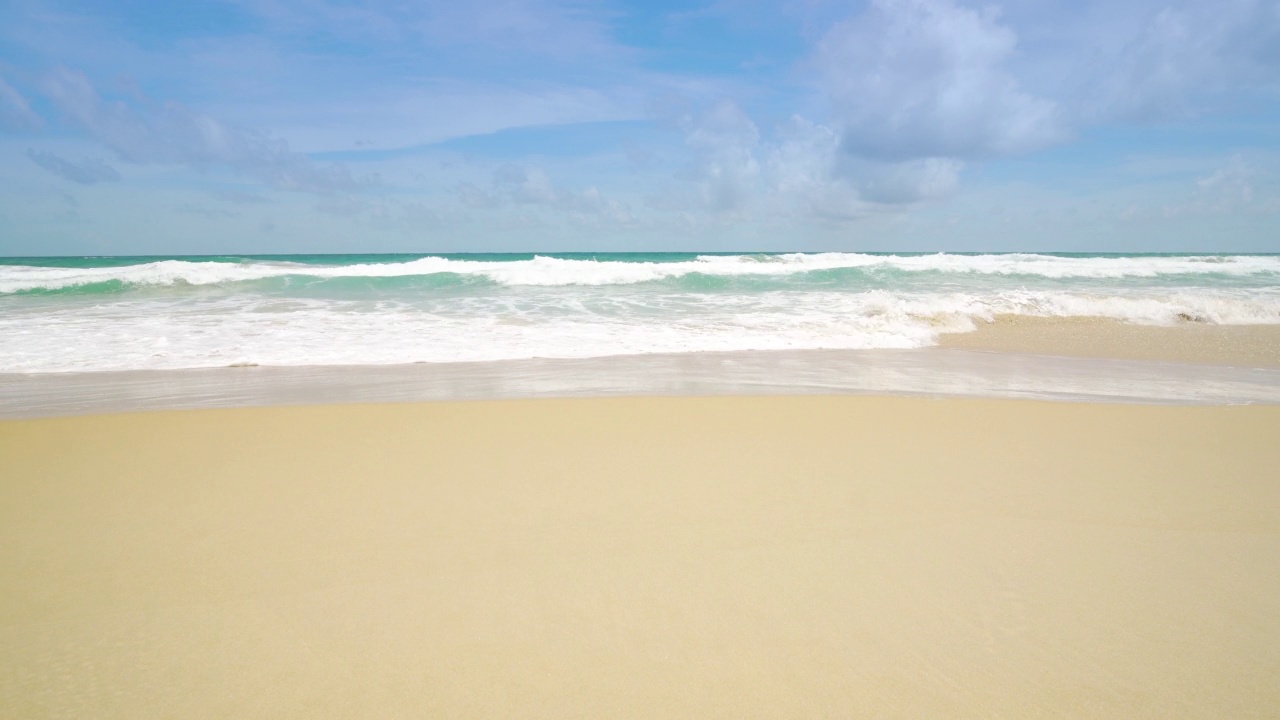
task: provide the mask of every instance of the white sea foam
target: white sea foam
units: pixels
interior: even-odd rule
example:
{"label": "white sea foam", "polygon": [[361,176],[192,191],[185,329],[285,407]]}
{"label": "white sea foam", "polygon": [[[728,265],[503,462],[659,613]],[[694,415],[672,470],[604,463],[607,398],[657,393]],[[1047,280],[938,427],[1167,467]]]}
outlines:
{"label": "white sea foam", "polygon": [[1280,288],[1159,290],[1092,292],[1018,289],[994,292],[794,291],[743,293],[652,292],[619,294],[605,288],[535,289],[406,302],[402,299],[352,300],[270,297],[241,293],[205,299],[148,298],[63,306],[22,306],[0,315],[0,372],[21,372],[225,366],[235,364],[284,365],[375,364],[744,350],[910,348],[932,345],[940,332],[972,330],[975,321],[1005,314],[1044,316],[1101,316],[1142,323],[1167,324],[1188,317],[1223,324],[1280,323]]}
{"label": "white sea foam", "polygon": [[1056,279],[1079,278],[1114,279],[1206,275],[1234,277],[1280,276],[1280,256],[1202,256],[1068,257],[1031,254],[969,255],[940,254],[911,256],[850,253],[702,256],[683,262],[632,262],[540,257],[518,261],[482,261],[428,257],[397,263],[370,263],[332,266],[282,262],[253,261],[240,263],[169,260],[117,267],[83,268],[0,266],[0,293],[63,288],[113,281],[136,285],[210,285],[288,276],[304,276],[318,278],[423,276],[444,273],[483,277],[507,286],[622,285],[649,282],[696,273],[713,276],[783,276],[813,271],[853,268],[1007,276],[1024,276]]}
{"label": "white sea foam", "polygon": [[[403,262],[326,265],[254,260],[235,263],[168,260],[107,268],[0,266],[0,372],[202,367],[238,364],[283,365],[408,363],[737,350],[913,348],[933,344],[940,332],[970,330],[976,321],[1004,314],[1065,317],[1098,316],[1145,324],[1167,324],[1189,320],[1222,324],[1280,324],[1280,256],[1065,257],[1030,254],[988,255],[881,255],[828,253],[814,254],[703,256],[674,263],[541,257],[513,262],[428,257]],[[115,280],[147,291],[25,295],[16,291],[76,287]],[[443,273],[483,279],[480,283],[380,283],[377,278],[435,276]],[[786,282],[706,283],[696,279],[660,282],[691,275],[775,277]],[[368,278],[369,282],[245,284],[241,282],[296,276],[308,278]],[[844,268],[862,268],[864,272],[823,273]]]}

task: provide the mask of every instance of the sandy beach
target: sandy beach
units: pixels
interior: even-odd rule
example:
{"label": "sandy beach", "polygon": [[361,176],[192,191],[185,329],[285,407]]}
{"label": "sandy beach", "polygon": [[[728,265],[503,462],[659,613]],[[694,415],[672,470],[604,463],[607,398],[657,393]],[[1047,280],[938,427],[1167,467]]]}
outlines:
{"label": "sandy beach", "polygon": [[654,397],[224,409],[74,417],[0,422],[0,577],[0,717],[168,717],[951,717],[1262,718],[1280,704],[1280,488],[1280,406],[1202,407],[856,397],[658,398]]}
{"label": "sandy beach", "polygon": [[1241,367],[1280,368],[1280,325],[1223,325],[1184,321],[1174,325],[1145,325],[1093,317],[1056,317],[998,316],[991,322],[979,323],[974,331],[941,335],[939,345],[948,348],[1050,355],[1231,365]]}
{"label": "sandy beach", "polygon": [[837,2],[250,0],[181,3],[0,1],[0,720],[1280,720],[1280,1],[1095,3],[908,0]]}

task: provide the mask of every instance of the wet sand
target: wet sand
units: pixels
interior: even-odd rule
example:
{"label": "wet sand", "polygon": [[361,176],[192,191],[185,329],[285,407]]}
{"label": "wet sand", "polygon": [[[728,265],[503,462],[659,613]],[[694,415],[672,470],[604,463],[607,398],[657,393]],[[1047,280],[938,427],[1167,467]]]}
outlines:
{"label": "wet sand", "polygon": [[0,373],[0,420],[143,411],[258,406],[517,399],[571,397],[800,395],[876,395],[944,397],[982,397],[1074,401],[1220,405],[1280,402],[1280,368],[1258,368],[1188,362],[1167,362],[933,347],[903,350],[814,350],[636,355],[578,359],[531,359],[493,362],[355,366],[260,367],[24,374]]}
{"label": "wet sand", "polygon": [[1280,706],[1280,442],[1280,408],[1119,405],[996,400],[816,397],[633,398],[249,408],[0,421],[0,716],[28,718],[631,717],[1263,718]]}
{"label": "wet sand", "polygon": [[1218,325],[1196,322],[1183,322],[1170,326],[1137,325],[1104,318],[1043,318],[1023,316],[1001,316],[989,323],[980,323],[974,332],[942,334],[938,344],[945,348],[1051,355],[1232,365],[1239,367],[1280,368],[1280,325]]}

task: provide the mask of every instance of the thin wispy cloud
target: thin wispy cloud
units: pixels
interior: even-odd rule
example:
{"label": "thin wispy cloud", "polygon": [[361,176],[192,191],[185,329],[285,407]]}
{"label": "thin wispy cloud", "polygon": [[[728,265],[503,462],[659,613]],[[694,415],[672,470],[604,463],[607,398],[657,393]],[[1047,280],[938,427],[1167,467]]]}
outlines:
{"label": "thin wispy cloud", "polygon": [[[1277,204],[1274,127],[1280,126],[1280,10],[1273,0],[993,3],[958,0],[872,0],[862,3],[702,2],[663,7],[615,0],[484,0],[468,3],[367,0],[202,0],[161,16],[135,3],[14,0],[0,15],[0,184],[30,192],[20,179],[32,171],[137,202],[139,207],[206,207],[209,222],[229,221],[252,198],[275,240],[321,231],[390,247],[458,245],[461,227],[481,250],[516,241],[521,221],[547,230],[570,228],[563,245],[691,242],[698,228],[748,232],[767,226],[777,247],[831,246],[874,226],[878,242],[942,215],[986,223],[966,235],[1019,243],[1011,227],[1031,227],[1043,203],[1074,204],[1082,192],[1123,210],[1128,236],[1154,239],[1184,230],[1159,224],[1160,207],[1204,201],[1211,192],[1252,198],[1235,208],[1261,217]],[[1132,175],[1120,167],[1180,157],[1176,177]],[[1001,186],[1037,199],[994,215],[985,208]],[[1233,157],[1252,174],[1198,185],[1232,168]],[[25,217],[21,203],[0,208],[8,218]],[[588,218],[593,229],[573,236],[574,223]],[[1123,240],[1100,219],[1095,233]]]}
{"label": "thin wispy cloud", "polygon": [[173,102],[142,105],[122,99],[104,100],[84,74],[65,68],[56,68],[43,80],[42,87],[45,95],[66,120],[114,152],[122,162],[144,165],[153,164],[186,166],[197,170],[224,167],[243,173],[279,189],[326,192],[354,189],[359,185],[347,169],[339,165],[320,165],[289,149],[288,143],[263,132],[236,127]]}
{"label": "thin wispy cloud", "polygon": [[32,110],[28,100],[0,77],[0,127],[9,130],[30,130],[37,129],[43,126],[43,120]]}
{"label": "thin wispy cloud", "polygon": [[69,181],[84,185],[91,185],[96,183],[117,181],[122,178],[116,169],[101,159],[93,158],[76,162],[65,159],[51,152],[28,150],[27,155],[32,162],[57,176]]}

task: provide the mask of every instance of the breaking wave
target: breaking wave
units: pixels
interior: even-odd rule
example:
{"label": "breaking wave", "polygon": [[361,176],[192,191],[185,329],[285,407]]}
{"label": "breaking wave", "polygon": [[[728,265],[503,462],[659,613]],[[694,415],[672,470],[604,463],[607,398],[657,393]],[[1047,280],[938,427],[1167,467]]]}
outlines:
{"label": "breaking wave", "polygon": [[677,262],[602,260],[537,256],[531,259],[499,261],[473,260],[428,256],[401,262],[331,265],[255,260],[235,262],[195,261],[173,259],[112,267],[44,267],[0,265],[0,293],[37,293],[79,288],[84,292],[114,293],[133,287],[186,285],[190,286],[219,285],[288,277],[300,281],[337,278],[362,278],[375,282],[390,278],[442,275],[477,279],[507,286],[597,286],[648,283],[695,275],[706,277],[784,277],[844,269],[902,274],[936,273],[1056,279],[1088,278],[1097,279],[1156,278],[1168,276],[1234,278],[1251,277],[1280,279],[1280,257],[1248,255],[1222,256],[1156,256],[1090,257],[1023,254],[961,255],[880,255],[856,253],[776,254],[772,255],[707,255]]}
{"label": "breaking wave", "polygon": [[388,364],[742,350],[916,348],[935,344],[941,332],[963,332],[997,316],[1102,317],[1136,323],[1280,324],[1280,256],[1100,256],[821,253],[817,254],[475,258],[437,257],[287,259],[273,258],[154,258],[104,263],[91,259],[0,265],[0,372],[43,372],[254,365]]}

